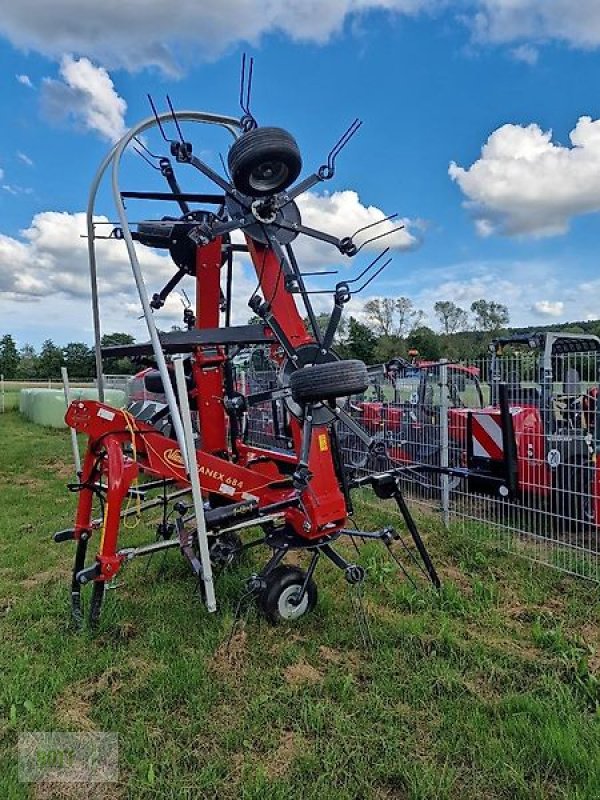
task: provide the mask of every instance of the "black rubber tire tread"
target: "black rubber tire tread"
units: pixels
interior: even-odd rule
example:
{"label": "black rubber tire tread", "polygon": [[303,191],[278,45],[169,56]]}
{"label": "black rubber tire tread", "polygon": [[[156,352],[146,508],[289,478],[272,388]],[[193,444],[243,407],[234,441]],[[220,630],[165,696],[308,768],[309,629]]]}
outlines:
{"label": "black rubber tire tread", "polygon": [[[292,623],[296,620],[288,620],[281,617],[278,607],[278,602],[282,592],[291,585],[298,585],[299,589],[303,585],[306,575],[300,568],[286,565],[281,565],[265,576],[266,587],[261,594],[259,600],[260,608],[267,619],[271,624],[276,625],[283,623]],[[318,597],[317,586],[312,578],[308,581],[306,593],[308,597],[308,605],[303,615],[310,613],[316,605]]]}
{"label": "black rubber tire tread", "polygon": [[361,360],[351,359],[307,366],[291,374],[289,383],[293,399],[299,403],[314,402],[324,400],[329,400],[359,394],[365,391],[369,385],[369,378],[366,366]]}
{"label": "black rubber tire tread", "polygon": [[90,606],[89,613],[89,625],[92,630],[95,630],[98,626],[105,593],[105,581],[94,581]]}
{"label": "black rubber tire tread", "polygon": [[[293,136],[283,129],[276,127],[259,127],[244,133],[237,139],[231,147],[228,154],[228,165],[232,181],[237,189],[245,195],[260,196],[275,194],[289,187],[299,175],[302,168],[302,160],[298,146]],[[288,173],[284,180],[273,190],[265,191],[253,187],[250,182],[250,174],[257,164],[265,160],[279,160],[285,163],[288,169]]]}

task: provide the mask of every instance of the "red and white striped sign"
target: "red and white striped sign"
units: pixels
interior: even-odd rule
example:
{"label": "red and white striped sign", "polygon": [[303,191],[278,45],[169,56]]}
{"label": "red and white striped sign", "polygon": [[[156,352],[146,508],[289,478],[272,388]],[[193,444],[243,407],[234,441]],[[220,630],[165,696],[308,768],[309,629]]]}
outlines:
{"label": "red and white striped sign", "polygon": [[500,460],[504,459],[503,436],[501,418],[499,414],[472,413],[472,433],[473,455],[475,457],[488,458],[494,460]]}

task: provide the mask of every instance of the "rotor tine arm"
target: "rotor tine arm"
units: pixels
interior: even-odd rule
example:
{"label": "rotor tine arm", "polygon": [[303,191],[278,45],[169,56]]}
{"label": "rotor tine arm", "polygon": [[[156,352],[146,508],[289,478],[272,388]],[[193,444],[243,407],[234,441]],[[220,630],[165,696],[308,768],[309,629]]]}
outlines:
{"label": "rotor tine arm", "polygon": [[228,195],[235,199],[246,208],[246,204],[242,202],[243,196],[227,181],[202,161],[195,156],[190,155],[186,162],[190,164],[216,184]]}
{"label": "rotor tine arm", "polygon": [[328,323],[319,352],[315,360],[315,363],[320,363],[323,355],[325,355],[330,349],[342,315],[343,304],[336,300],[332,313],[329,319]]}
{"label": "rotor tine arm", "polygon": [[338,406],[336,406],[333,410],[339,420],[345,424],[360,440],[370,448],[375,440],[358,424],[354,420],[348,413]]}
{"label": "rotor tine arm", "polygon": [[[163,176],[166,180],[170,188],[174,195],[181,195],[182,193],[170,160],[169,158],[164,157],[159,160],[159,168]],[[178,199],[177,202],[183,214],[190,214],[190,208],[188,204],[185,200]]]}

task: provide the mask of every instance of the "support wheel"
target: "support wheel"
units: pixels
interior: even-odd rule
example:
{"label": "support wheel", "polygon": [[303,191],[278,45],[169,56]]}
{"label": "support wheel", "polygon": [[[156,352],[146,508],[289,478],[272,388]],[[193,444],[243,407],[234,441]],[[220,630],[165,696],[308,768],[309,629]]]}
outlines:
{"label": "support wheel", "polygon": [[288,132],[280,128],[270,127],[259,127],[242,134],[230,148],[228,156],[228,164],[232,180],[236,188],[243,194],[258,197],[273,195],[289,187],[299,175],[302,167],[302,161],[296,140]]}
{"label": "support wheel", "polygon": [[105,593],[105,581],[94,581],[89,613],[89,625],[92,630],[95,630],[98,626]]}
{"label": "support wheel", "polygon": [[306,590],[300,603],[297,602],[307,575],[297,567],[279,566],[264,578],[266,586],[260,597],[259,602],[263,612],[268,620],[273,624],[295,621],[314,609],[317,601],[317,588],[313,579],[309,579]]}

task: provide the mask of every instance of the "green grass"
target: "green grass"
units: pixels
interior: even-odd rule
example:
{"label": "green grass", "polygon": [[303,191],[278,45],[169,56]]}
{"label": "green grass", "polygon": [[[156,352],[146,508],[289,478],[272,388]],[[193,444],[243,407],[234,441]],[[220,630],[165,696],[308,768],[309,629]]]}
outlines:
{"label": "green grass", "polygon": [[[552,798],[600,798],[599,632],[600,606],[596,587],[504,554],[482,535],[442,531],[434,520],[421,519],[426,536],[445,583],[442,593],[414,592],[388,566],[381,549],[370,547],[363,554],[371,576],[365,593],[376,648],[363,650],[342,576],[331,568],[319,567],[320,600],[315,613],[291,627],[273,628],[253,613],[227,653],[224,647],[243,580],[265,553],[217,580],[220,613],[209,616],[194,595],[192,581],[179,554],[170,552],[160,576],[160,560],[134,562],[124,573],[120,588],[110,593],[97,635],[70,631],[66,601],[73,545],[51,543],[51,532],[71,524],[75,498],[63,488],[69,477],[69,441],[66,433],[33,427],[13,412],[0,417],[0,798],[53,797],[17,781],[16,742],[18,731],[106,730],[119,732],[121,783],[106,797],[159,798],[337,799]],[[359,522],[376,527],[388,519],[382,504],[358,509]],[[150,539],[148,531],[124,532],[122,541]],[[64,797],[93,796],[81,789]]]}

